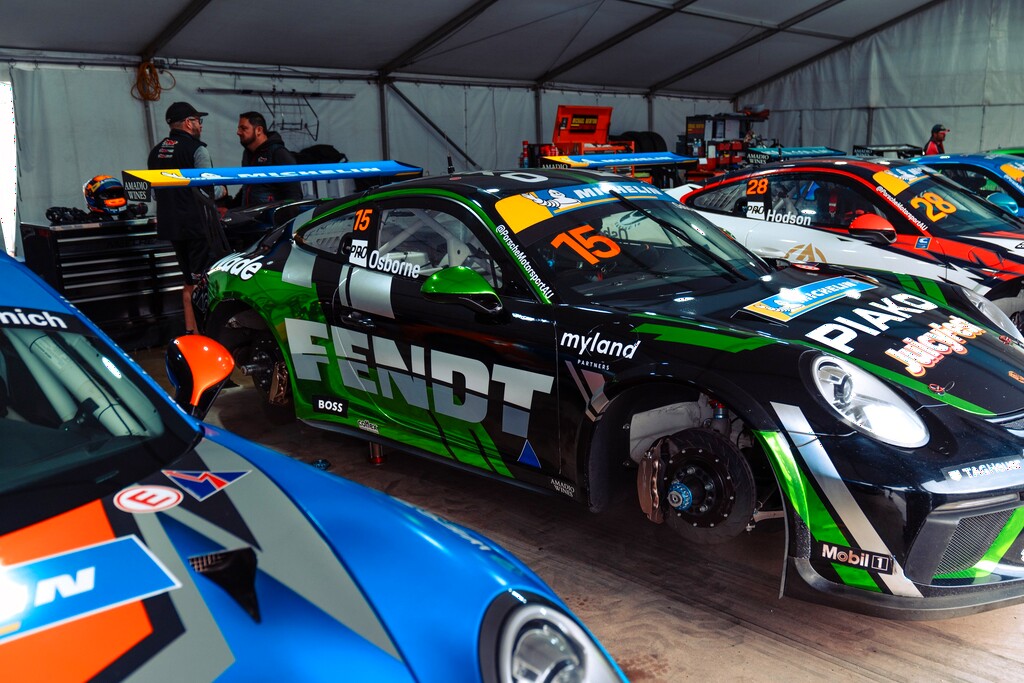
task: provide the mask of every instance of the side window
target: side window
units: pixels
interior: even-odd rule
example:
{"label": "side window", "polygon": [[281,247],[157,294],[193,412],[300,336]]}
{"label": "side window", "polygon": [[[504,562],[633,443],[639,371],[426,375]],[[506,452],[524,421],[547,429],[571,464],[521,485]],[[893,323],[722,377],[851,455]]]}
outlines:
{"label": "side window", "polygon": [[350,234],[366,231],[369,227],[374,210],[370,208],[362,208],[345,214],[332,216],[315,224],[304,228],[295,235],[295,242],[310,249],[329,256],[340,257],[344,247],[349,240],[344,239]]}
{"label": "side window", "polygon": [[943,174],[968,189],[985,197],[996,192],[1005,191],[1001,185],[983,171],[971,168],[958,166],[948,166],[937,169]]}
{"label": "side window", "polygon": [[747,200],[745,182],[738,182],[699,194],[688,204],[694,208],[711,212],[745,216],[746,212],[745,207]]}
{"label": "side window", "polygon": [[886,216],[886,212],[868,192],[847,182],[822,176],[793,175],[773,177],[771,191],[772,214],[767,218],[780,222],[829,228],[847,228],[854,219],[861,215],[868,213]]}
{"label": "side window", "polygon": [[[457,216],[436,208],[422,208],[402,207],[381,209],[377,250],[368,257],[380,264],[389,261],[398,265],[387,266],[392,272],[401,273],[423,280],[442,269],[455,266],[469,267],[479,273],[497,290],[502,286],[501,269],[468,226]],[[369,263],[369,267],[384,270],[382,266]]]}

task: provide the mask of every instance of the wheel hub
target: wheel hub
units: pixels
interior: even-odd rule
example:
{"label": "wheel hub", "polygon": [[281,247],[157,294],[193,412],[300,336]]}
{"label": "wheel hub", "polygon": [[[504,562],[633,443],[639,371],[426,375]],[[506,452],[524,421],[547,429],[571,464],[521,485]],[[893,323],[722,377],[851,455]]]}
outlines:
{"label": "wheel hub", "polygon": [[668,466],[671,477],[667,495],[667,503],[672,509],[668,516],[696,527],[713,527],[728,518],[732,512],[735,493],[733,482],[723,458],[702,448],[690,448],[679,451],[669,459]]}

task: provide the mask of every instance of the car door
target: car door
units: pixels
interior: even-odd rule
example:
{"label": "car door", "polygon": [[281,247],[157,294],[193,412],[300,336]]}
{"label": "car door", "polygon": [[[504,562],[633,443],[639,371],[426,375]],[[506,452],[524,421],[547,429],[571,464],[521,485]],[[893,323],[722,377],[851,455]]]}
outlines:
{"label": "car door", "polygon": [[[335,346],[347,380],[375,405],[377,418],[359,426],[365,430],[414,445],[446,458],[504,476],[555,474],[560,468],[554,324],[546,306],[535,300],[475,214],[455,200],[408,196],[376,203],[369,230],[355,237],[328,313],[332,327],[337,329]],[[470,268],[483,277],[501,298],[501,312],[485,312],[467,302],[436,302],[420,291],[429,277],[452,267]]]}
{"label": "car door", "polygon": [[[748,231],[745,242],[748,247],[765,257],[779,257],[798,262],[824,262],[902,272],[919,270],[917,260],[941,264],[934,254],[927,254],[928,240],[922,241],[923,233],[900,217],[893,208],[855,178],[843,174],[807,171],[766,175],[756,186],[748,182],[747,195],[763,202],[764,209],[757,227]],[[892,224],[896,232],[896,241],[890,244],[879,235],[851,230],[853,222],[863,216],[872,214],[883,217]],[[941,276],[930,264],[927,269],[932,276]]]}

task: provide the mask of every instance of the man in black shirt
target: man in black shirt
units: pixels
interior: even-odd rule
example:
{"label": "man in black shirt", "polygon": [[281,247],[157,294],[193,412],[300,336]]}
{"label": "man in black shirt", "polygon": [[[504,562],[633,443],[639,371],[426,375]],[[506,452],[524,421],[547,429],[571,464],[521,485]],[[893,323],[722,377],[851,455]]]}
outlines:
{"label": "man in black shirt", "polygon": [[[226,253],[227,249],[212,198],[198,187],[156,188],[154,194],[157,206],[157,234],[159,238],[170,241],[173,246],[184,278],[183,297],[183,309],[186,333],[194,333],[197,328],[192,303],[192,295],[195,285],[214,261]],[[170,128],[169,134],[151,150],[148,160],[148,169],[212,168],[212,161],[205,144],[200,139],[205,112],[200,112],[187,102],[175,102],[168,107],[165,119]]]}
{"label": "man in black shirt", "polygon": [[[267,166],[290,165],[297,163],[295,157],[285,146],[280,134],[275,131],[268,131],[266,121],[263,115],[257,112],[247,112],[240,115],[237,132],[240,142],[244,148],[241,166]],[[299,182],[292,183],[278,183],[256,184],[243,186],[236,197],[237,205],[241,208],[278,201],[302,199],[303,193]]]}

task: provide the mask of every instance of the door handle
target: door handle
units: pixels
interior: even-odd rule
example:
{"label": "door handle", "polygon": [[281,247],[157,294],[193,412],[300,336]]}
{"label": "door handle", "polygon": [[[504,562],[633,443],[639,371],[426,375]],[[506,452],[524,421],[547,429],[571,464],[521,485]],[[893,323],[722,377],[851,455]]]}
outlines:
{"label": "door handle", "polygon": [[375,323],[373,319],[359,311],[351,310],[350,311],[342,315],[341,319],[344,324],[369,329],[375,328]]}

